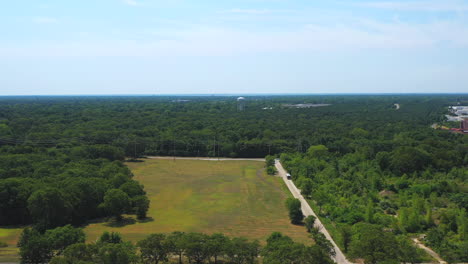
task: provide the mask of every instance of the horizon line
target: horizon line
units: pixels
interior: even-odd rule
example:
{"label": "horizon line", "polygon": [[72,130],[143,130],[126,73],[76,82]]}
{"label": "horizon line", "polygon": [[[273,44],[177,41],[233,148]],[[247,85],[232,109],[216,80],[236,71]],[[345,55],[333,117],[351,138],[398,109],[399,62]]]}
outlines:
{"label": "horizon line", "polygon": [[288,96],[303,95],[307,96],[328,95],[468,95],[468,93],[464,92],[431,92],[427,93],[423,92],[395,93],[388,92],[370,93],[354,93],[349,93],[202,93],[198,94],[194,93],[166,94],[33,94],[1,95],[0,93],[0,97],[43,97],[52,96],[62,97],[75,96],[90,97],[94,96],[99,97],[109,96],[122,97],[128,96],[129,97],[147,97],[152,96],[156,97],[173,96],[201,96],[205,97],[212,96],[274,96]]}

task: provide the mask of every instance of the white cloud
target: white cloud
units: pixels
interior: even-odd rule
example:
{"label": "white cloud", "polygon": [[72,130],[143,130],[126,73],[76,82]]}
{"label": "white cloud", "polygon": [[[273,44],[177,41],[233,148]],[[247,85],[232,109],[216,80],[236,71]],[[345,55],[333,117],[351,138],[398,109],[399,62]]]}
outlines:
{"label": "white cloud", "polygon": [[200,27],[182,31],[174,31],[162,39],[159,35],[156,40],[149,35],[146,40],[129,40],[122,37],[115,40],[98,41],[91,39],[74,42],[51,43],[47,45],[19,45],[8,47],[4,46],[0,48],[4,56],[15,54],[22,56],[146,56],[219,56],[244,54],[294,52],[304,53],[320,51],[375,49],[415,49],[436,48],[443,44],[447,50],[454,46],[468,48],[468,26],[452,22],[442,22],[417,25],[401,23],[393,24],[368,20],[352,25],[325,25],[311,24],[292,30],[276,32],[260,32],[218,27]]}
{"label": "white cloud", "polygon": [[265,9],[245,9],[236,8],[226,11],[229,13],[246,14],[267,14],[272,12],[271,10]]}
{"label": "white cloud", "polygon": [[[286,27],[267,30],[260,28],[239,28],[234,25],[229,26],[214,22],[201,24],[188,23],[182,26],[174,23],[160,28],[148,28],[142,32],[128,31],[122,30],[119,34],[88,32],[85,37],[81,35],[74,41],[69,40],[42,42],[40,44],[20,43],[10,46],[0,44],[0,56],[11,56],[15,54],[19,56],[196,56],[216,56],[263,53],[267,52],[278,53],[284,52],[305,53],[321,51],[376,49],[423,49],[427,48],[450,49],[454,47],[468,49],[468,26],[462,18],[455,18],[431,22],[403,22],[397,19],[387,22],[367,18],[347,17],[325,23],[310,21]],[[42,23],[57,20],[41,18]],[[255,15],[259,12],[249,12]]]}
{"label": "white cloud", "polygon": [[461,12],[468,11],[468,3],[464,1],[454,0],[438,0],[436,1],[433,0],[429,1],[380,1],[369,2],[358,4],[360,6],[375,8],[406,11],[419,11],[442,12]]}
{"label": "white cloud", "polygon": [[35,17],[34,19],[33,17],[33,22],[39,24],[53,24],[58,22],[58,19],[50,17]]}
{"label": "white cloud", "polygon": [[141,5],[140,4],[140,3],[134,0],[123,0],[124,3],[128,5],[135,6]]}

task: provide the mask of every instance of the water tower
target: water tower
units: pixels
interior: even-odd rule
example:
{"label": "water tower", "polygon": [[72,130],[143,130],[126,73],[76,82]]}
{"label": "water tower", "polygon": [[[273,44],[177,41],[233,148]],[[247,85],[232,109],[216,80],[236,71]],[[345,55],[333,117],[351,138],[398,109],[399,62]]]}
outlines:
{"label": "water tower", "polygon": [[239,97],[237,100],[237,107],[238,111],[244,111],[245,109],[245,98],[243,97]]}

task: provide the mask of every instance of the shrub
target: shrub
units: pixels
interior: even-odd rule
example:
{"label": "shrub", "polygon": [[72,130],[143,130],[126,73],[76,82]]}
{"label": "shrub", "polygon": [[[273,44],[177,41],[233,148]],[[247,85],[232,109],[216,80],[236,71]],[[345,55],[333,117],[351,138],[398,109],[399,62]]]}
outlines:
{"label": "shrub", "polygon": [[270,175],[274,175],[276,174],[276,170],[274,166],[268,166],[266,170],[268,172],[266,173]]}

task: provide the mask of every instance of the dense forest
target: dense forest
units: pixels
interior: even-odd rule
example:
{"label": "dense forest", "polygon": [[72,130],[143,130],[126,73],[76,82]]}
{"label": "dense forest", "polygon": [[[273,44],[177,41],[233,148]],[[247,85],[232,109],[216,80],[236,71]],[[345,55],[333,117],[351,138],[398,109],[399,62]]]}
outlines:
{"label": "dense forest", "polygon": [[[0,171],[0,225],[8,225],[35,224],[38,229],[43,230],[63,225],[68,223],[77,224],[82,224],[91,219],[108,215],[114,215],[118,216],[122,213],[134,213],[144,217],[148,208],[148,202],[143,187],[132,179],[131,171],[121,162],[124,158],[123,152],[118,148],[106,145],[96,146],[78,146],[66,148],[51,148],[27,146],[12,146],[8,145],[1,148]],[[123,203],[120,209],[109,203],[113,199]]]}
{"label": "dense forest", "polygon": [[[405,237],[418,238],[438,252],[443,258],[451,263],[468,261],[468,136],[449,132],[428,129],[427,124],[438,120],[432,118],[429,111],[414,107],[409,109],[420,118],[419,122],[409,122],[403,125],[390,120],[387,124],[378,125],[380,122],[374,122],[359,126],[350,126],[348,135],[343,135],[341,149],[332,143],[327,143],[311,146],[304,152],[281,153],[281,161],[292,174],[293,179],[310,201],[333,232],[342,249],[351,257],[363,258],[369,263],[379,263],[383,261],[422,262],[422,255],[416,251],[401,252],[399,245]],[[374,129],[369,125],[377,125]],[[404,104],[408,108],[413,106]]]}
{"label": "dense forest", "polygon": [[[124,151],[126,156],[144,155],[211,156],[240,157],[264,157],[269,154],[297,151],[304,152],[312,145],[325,144],[334,152],[346,153],[353,150],[343,148],[350,144],[350,133],[353,128],[361,128],[371,133],[377,133],[383,138],[391,138],[396,134],[405,132],[409,133],[420,127],[426,128],[433,122],[443,120],[444,106],[457,103],[458,97],[431,96],[288,96],[248,97],[246,101],[246,111],[238,112],[236,106],[236,97],[188,97],[189,101],[183,101],[176,97],[9,97],[0,98],[0,139],[3,144],[23,144],[39,146],[63,148],[68,146],[106,144],[118,147]],[[331,106],[300,109],[283,107],[295,103],[327,103]],[[400,110],[394,111],[394,102],[404,105]]]}
{"label": "dense forest", "polygon": [[[296,183],[309,198],[324,219],[328,219],[333,234],[348,256],[373,259],[373,253],[392,249],[392,244],[364,254],[360,249],[369,247],[358,243],[369,230],[398,244],[402,238],[425,233],[424,242],[450,261],[468,261],[467,223],[468,185],[468,136],[431,129],[430,124],[443,121],[449,105],[468,104],[467,95],[360,95],[330,96],[247,96],[245,111],[238,111],[236,97],[229,96],[183,97],[0,97],[0,225],[32,224],[42,236],[46,230],[70,224],[77,226],[102,216],[114,216],[118,219],[125,212],[144,218],[149,205],[143,186],[133,179],[131,173],[122,161],[150,155],[233,157],[252,157],[279,156]],[[331,104],[322,107],[296,108],[285,104]]]}

